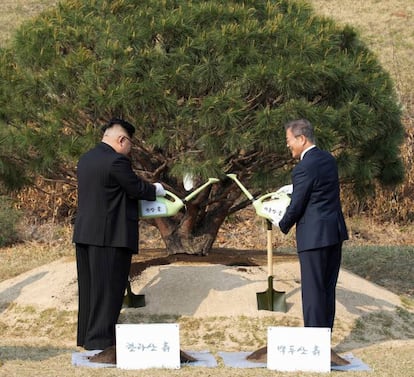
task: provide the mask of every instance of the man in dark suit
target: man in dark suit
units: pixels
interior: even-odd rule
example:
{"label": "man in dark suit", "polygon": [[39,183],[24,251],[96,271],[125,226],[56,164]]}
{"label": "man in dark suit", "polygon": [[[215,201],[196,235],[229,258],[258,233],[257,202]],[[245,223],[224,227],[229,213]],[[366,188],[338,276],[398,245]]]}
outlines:
{"label": "man in dark suit", "polygon": [[87,350],[102,350],[115,345],[115,328],[121,309],[130,269],[132,254],[138,253],[138,199],[155,200],[157,195],[165,195],[165,191],[160,183],[151,184],[138,177],[133,171],[129,157],[132,145],[132,139],[135,129],[131,124],[121,119],[113,119],[104,127],[102,141],[95,147],[81,156],[77,167],[78,189],[78,208],[74,228],[73,241],[76,245],[79,302],[78,319],[77,344]]}
{"label": "man in dark suit", "polygon": [[[305,327],[320,327],[333,328],[335,315],[336,287],[341,262],[342,248],[342,243],[348,236],[340,201],[340,191],[337,166],[334,157],[328,152],[318,149],[315,145],[313,128],[310,122],[304,118],[290,122],[285,125],[287,147],[291,150],[292,157],[300,160],[292,172],[293,191],[290,204],[278,225],[281,231],[286,234],[296,223],[296,241],[301,273],[302,307]],[[349,363],[332,351],[332,362],[341,365]]]}

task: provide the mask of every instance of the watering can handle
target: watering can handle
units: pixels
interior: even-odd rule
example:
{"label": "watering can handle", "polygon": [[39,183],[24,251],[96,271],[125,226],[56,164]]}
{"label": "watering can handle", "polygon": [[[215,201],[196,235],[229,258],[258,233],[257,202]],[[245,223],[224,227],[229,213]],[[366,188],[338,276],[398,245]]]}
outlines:
{"label": "watering can handle", "polygon": [[238,179],[236,174],[227,174],[227,176],[233,180],[240,188],[243,192],[248,198],[249,200],[253,201],[254,199],[252,195],[243,185]]}
{"label": "watering can handle", "polygon": [[194,191],[184,198],[183,202],[186,202],[190,200],[194,197],[205,188],[213,183],[217,182],[220,180],[216,178],[209,178],[207,182],[206,182],[202,185],[196,189]]}
{"label": "watering can handle", "polygon": [[277,194],[274,192],[270,193],[268,193],[258,198],[257,201],[262,202],[267,199],[273,195]]}
{"label": "watering can handle", "polygon": [[174,202],[179,201],[181,201],[181,199],[176,195],[170,191],[166,190],[165,189],[166,194],[165,197],[170,197],[174,199]]}
{"label": "watering can handle", "polygon": [[256,201],[261,202],[262,202],[267,199],[270,198],[274,199],[279,198],[285,197],[289,198],[289,196],[284,192],[270,192],[272,193],[268,193],[258,198]]}

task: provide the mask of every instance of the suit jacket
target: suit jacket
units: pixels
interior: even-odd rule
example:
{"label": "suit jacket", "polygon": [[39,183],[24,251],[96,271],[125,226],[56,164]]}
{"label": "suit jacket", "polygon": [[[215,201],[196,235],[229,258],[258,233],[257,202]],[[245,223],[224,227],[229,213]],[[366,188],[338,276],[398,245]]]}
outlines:
{"label": "suit jacket", "polygon": [[78,208],[74,228],[73,242],[90,245],[128,248],[134,253],[138,253],[138,199],[155,200],[155,186],[141,179],[133,172],[130,160],[123,155],[118,153],[108,144],[102,142],[81,157],[77,167],[78,189]]}
{"label": "suit jacket", "polygon": [[336,162],[334,158],[329,152],[323,151],[315,147],[306,152],[303,159],[296,165],[292,172],[293,191],[290,204],[287,209],[285,214],[279,223],[279,227],[284,234],[288,233],[292,226],[296,223],[296,240],[298,252],[305,250],[320,248],[336,244],[348,239],[348,235],[341,207],[339,182]]}

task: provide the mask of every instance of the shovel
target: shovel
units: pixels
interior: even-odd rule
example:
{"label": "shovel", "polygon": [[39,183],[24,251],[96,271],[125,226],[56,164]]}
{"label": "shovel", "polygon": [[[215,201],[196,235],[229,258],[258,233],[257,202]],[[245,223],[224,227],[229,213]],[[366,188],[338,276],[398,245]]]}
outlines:
{"label": "shovel", "polygon": [[[228,174],[227,176],[236,182],[236,183],[252,203],[253,206],[259,216],[266,218],[267,226],[267,254],[268,276],[268,288],[266,291],[256,293],[257,299],[258,310],[263,310],[287,312],[286,300],[286,296],[285,292],[273,290],[273,267],[272,234],[272,220],[277,211],[283,211],[290,202],[290,198],[284,193],[280,194],[274,193],[267,194],[255,200],[248,190],[244,187],[235,174]],[[273,202],[275,203],[265,204],[267,199],[272,199],[268,202]],[[280,216],[280,212],[276,214]]]}
{"label": "shovel", "polygon": [[208,186],[220,180],[216,178],[209,178],[208,181],[196,189],[184,198],[183,200],[171,192],[166,189],[166,195],[163,197],[157,197],[155,201],[140,200],[139,207],[139,216],[142,218],[154,218],[174,216],[184,207],[186,202],[190,201],[192,199],[200,192]]}
{"label": "shovel", "polygon": [[278,311],[283,312],[287,312],[286,300],[286,296],[285,292],[277,291],[273,289],[273,262],[272,255],[273,257],[272,244],[272,224],[270,220],[266,220],[267,224],[267,253],[268,275],[268,289],[265,291],[256,293],[257,299],[258,310]]}
{"label": "shovel", "polygon": [[145,295],[141,294],[135,294],[132,292],[130,279],[128,279],[127,289],[127,293],[124,297],[124,304],[131,308],[135,308],[144,307],[146,303],[145,302]]}

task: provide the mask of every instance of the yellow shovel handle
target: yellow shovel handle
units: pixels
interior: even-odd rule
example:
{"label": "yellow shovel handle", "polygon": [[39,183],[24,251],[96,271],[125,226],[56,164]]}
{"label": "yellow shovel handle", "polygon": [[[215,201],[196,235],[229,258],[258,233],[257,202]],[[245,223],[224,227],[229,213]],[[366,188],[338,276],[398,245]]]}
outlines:
{"label": "yellow shovel handle", "polygon": [[272,237],[272,225],[271,221],[267,220],[266,219],[267,225],[267,255],[268,273],[268,277],[273,275],[273,262]]}

